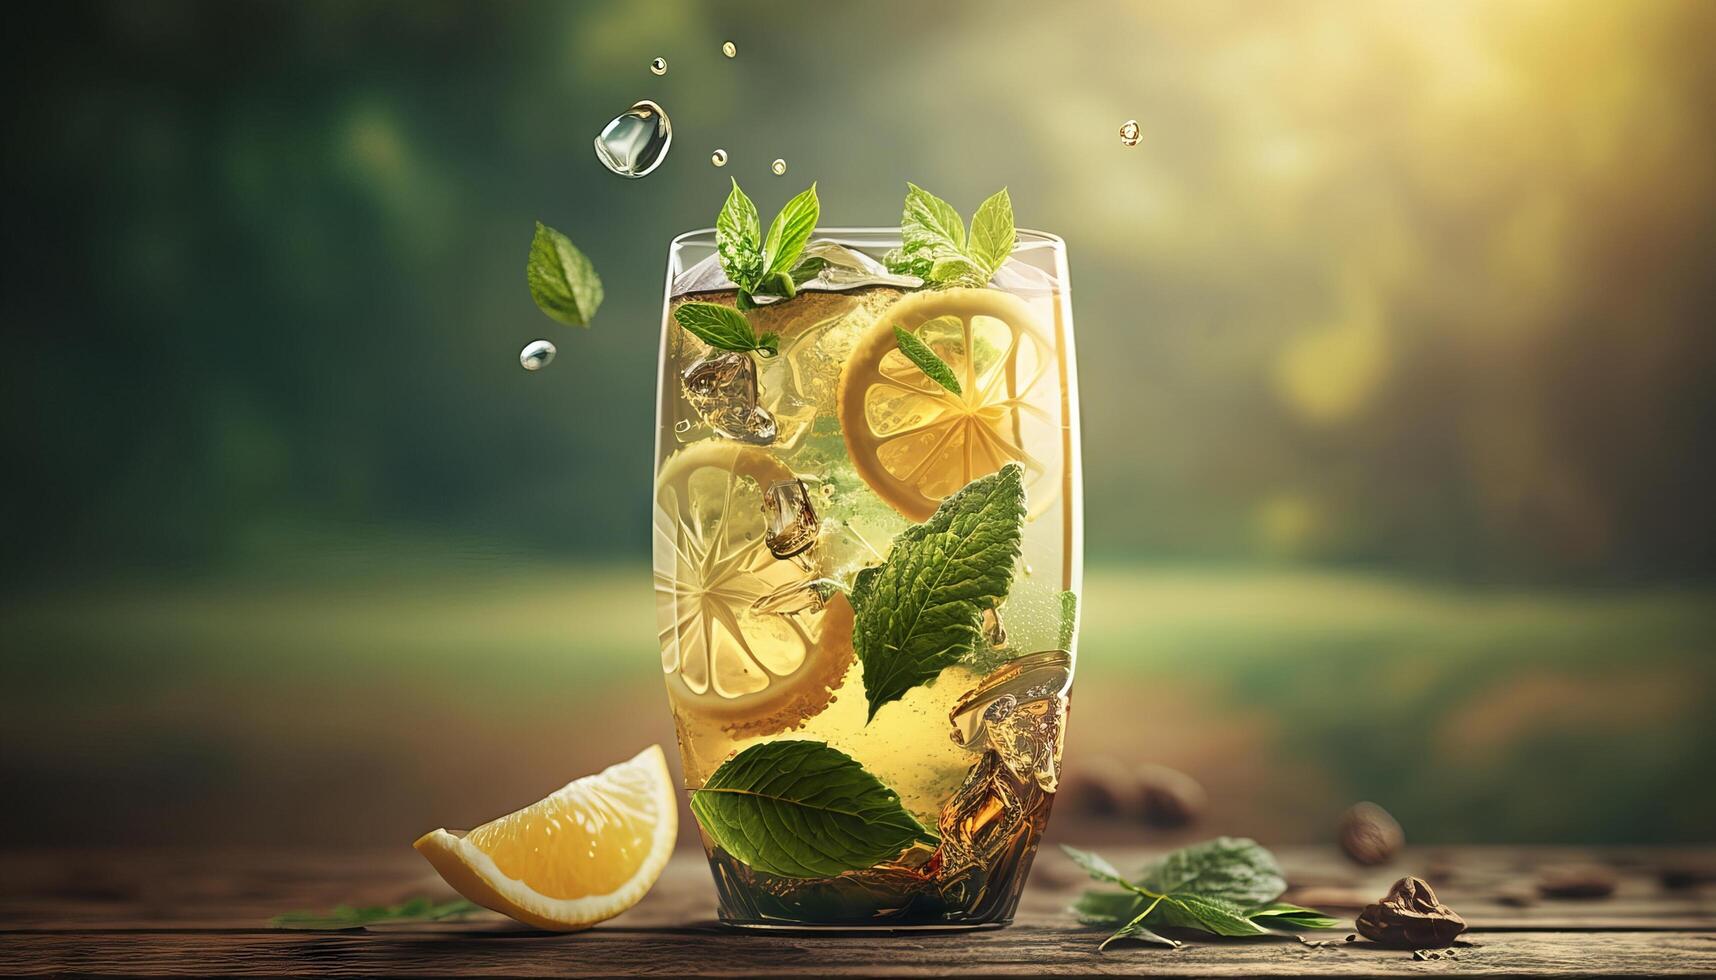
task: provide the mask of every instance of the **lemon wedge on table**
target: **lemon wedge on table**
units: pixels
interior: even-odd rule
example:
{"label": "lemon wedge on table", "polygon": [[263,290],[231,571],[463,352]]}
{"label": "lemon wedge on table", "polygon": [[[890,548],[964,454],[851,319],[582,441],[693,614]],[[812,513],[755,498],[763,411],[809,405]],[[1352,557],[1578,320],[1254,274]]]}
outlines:
{"label": "lemon wedge on table", "polygon": [[653,745],[630,760],[572,782],[537,803],[464,832],[439,829],[421,837],[413,844],[450,886],[471,901],[525,923],[549,930],[568,931],[586,928],[632,908],[655,883],[671,855],[677,835],[677,807],[672,782],[661,747]]}

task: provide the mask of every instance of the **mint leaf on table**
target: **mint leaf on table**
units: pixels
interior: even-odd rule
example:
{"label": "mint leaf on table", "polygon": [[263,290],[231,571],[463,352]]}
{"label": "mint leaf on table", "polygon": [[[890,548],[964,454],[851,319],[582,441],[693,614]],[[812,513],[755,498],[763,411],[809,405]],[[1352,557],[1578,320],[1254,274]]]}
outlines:
{"label": "mint leaf on table", "polygon": [[482,910],[480,906],[465,899],[437,902],[424,896],[393,905],[360,907],[343,904],[325,912],[296,911],[280,914],[268,920],[271,927],[287,929],[322,930],[357,928],[372,924],[439,921],[463,917]]}
{"label": "mint leaf on table", "polygon": [[1127,879],[1099,855],[1063,846],[1068,855],[1098,881],[1118,886],[1122,891],[1087,890],[1070,909],[1082,923],[1117,929],[1101,946],[1124,938],[1177,946],[1153,930],[1164,927],[1201,931],[1220,936],[1245,936],[1333,927],[1336,921],[1316,911],[1277,900],[1286,884],[1272,855],[1252,840],[1220,838],[1175,851],[1146,868],[1135,880]]}
{"label": "mint leaf on table", "polygon": [[779,339],[778,334],[768,333],[758,336],[744,314],[739,310],[719,304],[703,302],[687,302],[674,309],[673,314],[676,323],[710,346],[724,350],[740,352],[757,351],[772,357],[778,353]]}
{"label": "mint leaf on table", "polygon": [[950,366],[920,339],[896,325],[894,329],[899,350],[928,377],[946,390],[956,395],[962,395],[961,386]]}
{"label": "mint leaf on table", "polygon": [[734,179],[732,189],[716,221],[716,242],[718,258],[724,272],[737,288],[739,310],[752,308],[754,296],[763,295],[791,298],[799,285],[813,277],[824,265],[820,260],[799,261],[819,219],[820,207],[815,184],[787,202],[771,223],[766,238],[762,235],[759,212]]}
{"label": "mint leaf on table", "polygon": [[940,672],[971,652],[981,636],[981,613],[1007,597],[1020,553],[1025,504],[1022,466],[1012,461],[993,474],[979,478],[943,501],[927,521],[910,527],[897,536],[884,564],[861,569],[849,596],[854,610],[853,644],[860,661],[870,720],[880,707],[938,676]]}
{"label": "mint leaf on table", "polygon": [[915,276],[934,286],[987,284],[1014,249],[1016,238],[1012,205],[1005,188],[983,202],[974,216],[969,236],[958,212],[950,204],[909,181],[901,223],[901,247],[890,252],[884,261],[890,272]]}
{"label": "mint leaf on table", "polygon": [[603,286],[589,259],[561,232],[537,222],[527,265],[527,281],[533,299],[542,311],[556,321],[573,326],[587,326],[604,299]]}
{"label": "mint leaf on table", "polygon": [[820,741],[783,740],[751,746],[721,765],[691,797],[690,806],[703,830],[725,851],[754,870],[773,875],[800,878],[825,877],[867,868],[896,857],[917,842],[935,846],[940,841],[902,806],[896,794],[852,758]]}

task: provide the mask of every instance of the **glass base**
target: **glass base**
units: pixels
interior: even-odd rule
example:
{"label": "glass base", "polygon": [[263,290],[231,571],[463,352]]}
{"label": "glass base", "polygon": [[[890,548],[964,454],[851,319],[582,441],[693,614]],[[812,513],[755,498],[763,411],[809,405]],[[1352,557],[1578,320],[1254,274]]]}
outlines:
{"label": "glass base", "polygon": [[820,925],[808,923],[769,922],[720,918],[720,923],[727,928],[788,934],[832,936],[844,935],[870,935],[892,933],[958,933],[1001,929],[1011,924],[1011,919],[989,922],[861,925],[843,924]]}

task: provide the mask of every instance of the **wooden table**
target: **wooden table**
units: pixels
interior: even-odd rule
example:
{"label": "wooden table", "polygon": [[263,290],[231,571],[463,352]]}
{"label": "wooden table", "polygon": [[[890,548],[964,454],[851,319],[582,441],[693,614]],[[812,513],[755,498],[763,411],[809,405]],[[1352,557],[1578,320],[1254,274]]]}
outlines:
{"label": "wooden table", "polygon": [[[1101,932],[1079,927],[1063,909],[1084,883],[1062,854],[1044,851],[1012,928],[949,935],[813,936],[726,931],[712,921],[713,891],[700,855],[679,853],[649,896],[633,911],[588,933],[559,935],[531,931],[489,914],[458,923],[382,926],[326,932],[271,930],[266,920],[281,911],[392,902],[415,896],[448,894],[423,861],[403,846],[382,852],[180,851],[17,851],[0,853],[0,973],[263,975],[460,974],[492,976],[679,975],[1100,975],[1209,976],[1402,974],[1618,975],[1716,973],[1716,885],[1708,881],[1716,851],[1471,848],[1418,851],[1377,872],[1356,869],[1325,849],[1277,849],[1295,888],[1323,889],[1323,900],[1380,895],[1391,879],[1410,870],[1438,882],[1439,895],[1473,925],[1455,959],[1415,960],[1412,953],[1344,941],[1350,927],[1313,935],[1330,943],[1315,947],[1291,938],[1197,942],[1177,951],[1133,945],[1096,952]],[[1591,860],[1616,869],[1620,885],[1611,898],[1580,900],[1531,900],[1528,887],[1545,866]],[[1108,848],[1121,868],[1140,864],[1147,853]],[[1665,869],[1706,881],[1677,887],[1662,883]],[[1348,918],[1354,910],[1329,906],[1327,910]]]}

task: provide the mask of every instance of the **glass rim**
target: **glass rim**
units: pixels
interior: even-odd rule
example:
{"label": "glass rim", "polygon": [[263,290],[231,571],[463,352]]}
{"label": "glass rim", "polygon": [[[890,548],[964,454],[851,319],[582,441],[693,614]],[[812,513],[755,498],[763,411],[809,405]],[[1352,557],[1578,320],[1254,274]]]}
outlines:
{"label": "glass rim", "polygon": [[[811,233],[812,239],[840,241],[840,236],[868,236],[897,242],[902,235],[898,226],[817,226]],[[693,244],[714,245],[715,227],[706,227],[683,232],[671,239],[670,249]],[[1052,233],[1026,228],[1017,228],[1015,233],[1020,243],[1046,244],[1064,248],[1066,243],[1063,238]]]}

